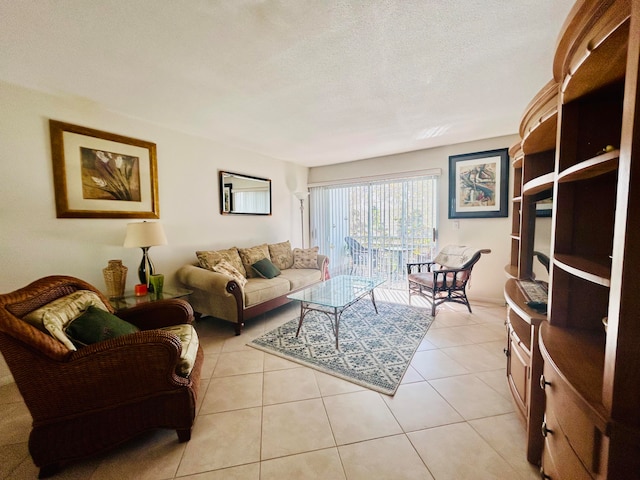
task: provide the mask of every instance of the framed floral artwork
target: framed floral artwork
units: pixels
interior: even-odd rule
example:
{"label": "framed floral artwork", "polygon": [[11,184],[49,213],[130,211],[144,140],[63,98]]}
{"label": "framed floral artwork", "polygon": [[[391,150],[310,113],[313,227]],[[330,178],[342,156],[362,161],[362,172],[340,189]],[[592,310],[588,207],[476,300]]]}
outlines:
{"label": "framed floral artwork", "polygon": [[54,120],[49,120],[57,218],[159,218],[159,207],[157,177],[156,145],[149,142]]}
{"label": "framed floral artwork", "polygon": [[477,218],[508,217],[508,179],[509,175],[508,148],[488,151],[457,155],[449,157],[449,218]]}

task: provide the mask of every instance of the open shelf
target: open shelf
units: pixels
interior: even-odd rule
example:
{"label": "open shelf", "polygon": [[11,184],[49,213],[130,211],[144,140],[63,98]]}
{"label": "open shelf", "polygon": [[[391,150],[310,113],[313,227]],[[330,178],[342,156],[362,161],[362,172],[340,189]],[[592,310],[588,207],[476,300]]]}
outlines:
{"label": "open shelf", "polygon": [[554,171],[540,176],[524,184],[523,189],[523,195],[534,195],[541,192],[551,190],[553,189],[554,180],[555,176]]}
{"label": "open shelf", "polygon": [[519,266],[510,264],[505,266],[505,272],[506,276],[510,279],[516,279],[518,275],[518,267]]}
{"label": "open shelf", "polygon": [[572,166],[560,173],[558,177],[558,182],[561,183],[577,181],[589,179],[598,176],[617,170],[619,162],[619,157],[620,151],[618,149],[605,153]]}
{"label": "open shelf", "polygon": [[521,121],[520,128],[520,135],[522,139],[522,151],[527,155],[554,149],[558,119],[558,108],[557,103],[558,91],[558,87],[555,81],[551,79],[538,93],[529,104]]}
{"label": "open shelf", "polygon": [[[613,22],[621,22],[617,28],[603,37],[596,36],[581,44],[580,48],[575,51],[573,56],[570,60],[570,64],[566,66],[568,70],[561,87],[563,98],[563,102],[567,103],[577,98],[582,97],[602,87],[623,79],[625,75],[627,49],[629,30],[629,23],[628,14],[622,12],[619,16],[608,21]],[[609,68],[602,68],[605,64]]]}
{"label": "open shelf", "polygon": [[608,287],[610,286],[611,270],[611,260],[603,257],[597,258],[585,258],[580,256],[556,253],[554,256],[554,265],[575,276],[596,284]]}

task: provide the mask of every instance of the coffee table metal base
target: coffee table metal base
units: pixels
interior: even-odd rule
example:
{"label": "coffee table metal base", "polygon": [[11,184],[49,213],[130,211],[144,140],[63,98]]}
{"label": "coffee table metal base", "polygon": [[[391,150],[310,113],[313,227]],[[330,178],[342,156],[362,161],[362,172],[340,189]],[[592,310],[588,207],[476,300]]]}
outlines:
{"label": "coffee table metal base", "polygon": [[[314,311],[322,313],[328,317],[332,324],[332,328],[334,332],[336,341],[336,349],[339,350],[339,324],[342,313],[348,308],[366,296],[362,295],[351,302],[340,307],[323,307],[310,302],[300,301],[300,318],[296,336],[298,337],[305,317],[309,312]],[[377,315],[378,313],[377,307],[375,300],[374,291],[370,289],[369,293],[372,303]]]}

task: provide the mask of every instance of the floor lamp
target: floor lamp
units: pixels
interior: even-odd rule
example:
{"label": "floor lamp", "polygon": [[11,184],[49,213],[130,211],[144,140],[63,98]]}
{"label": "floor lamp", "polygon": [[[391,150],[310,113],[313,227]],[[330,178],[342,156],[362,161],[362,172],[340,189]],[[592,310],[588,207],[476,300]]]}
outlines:
{"label": "floor lamp", "polygon": [[306,191],[299,191],[294,193],[295,197],[300,201],[300,205],[301,227],[301,240],[302,248],[305,249],[304,240],[304,200],[308,197],[310,193]]}

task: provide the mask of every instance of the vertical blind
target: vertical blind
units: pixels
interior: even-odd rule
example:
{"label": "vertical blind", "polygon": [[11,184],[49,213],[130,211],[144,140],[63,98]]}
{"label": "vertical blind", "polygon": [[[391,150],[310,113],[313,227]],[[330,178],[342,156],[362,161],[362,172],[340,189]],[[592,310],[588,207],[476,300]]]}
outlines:
{"label": "vertical blind", "polygon": [[384,277],[387,281],[387,286],[403,287],[406,282],[406,263],[430,259],[436,250],[437,206],[437,195],[438,176],[428,176],[397,179],[389,179],[359,183],[311,187],[310,206],[311,241],[330,259],[329,268],[332,276],[346,274]]}

